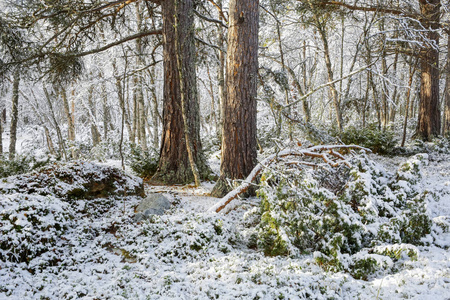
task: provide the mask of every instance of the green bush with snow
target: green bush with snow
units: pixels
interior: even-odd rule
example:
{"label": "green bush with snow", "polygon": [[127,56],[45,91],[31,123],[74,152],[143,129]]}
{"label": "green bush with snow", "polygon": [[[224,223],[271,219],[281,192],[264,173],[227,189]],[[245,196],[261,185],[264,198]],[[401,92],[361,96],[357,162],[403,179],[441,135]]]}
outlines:
{"label": "green bush with snow", "polygon": [[138,175],[145,178],[150,178],[156,172],[158,165],[158,153],[154,150],[150,150],[144,151],[141,146],[137,145],[131,144],[130,148],[130,152],[127,159],[128,163],[133,171]]}
{"label": "green bush with snow", "polygon": [[[179,216],[153,216],[149,222],[143,223],[138,235],[148,236],[147,241],[152,241],[155,246],[154,255],[163,262],[171,262],[179,260],[190,260],[210,252],[225,253],[230,252],[232,245],[236,244],[239,237],[232,224],[224,224],[219,215],[209,216],[188,212]],[[135,238],[130,238],[130,244],[135,243]],[[164,241],[164,248],[159,244]]]}
{"label": "green bush with snow", "polygon": [[350,126],[344,129],[344,131],[340,132],[336,129],[331,134],[335,136],[339,136],[340,140],[346,144],[354,144],[362,146],[371,149],[374,153],[387,154],[392,152],[397,142],[395,132],[391,130],[385,130],[379,129],[377,124],[373,123],[368,126],[364,127],[356,126]]}
{"label": "green bush with snow", "polygon": [[69,204],[51,196],[14,194],[10,195],[2,195],[0,202],[0,259],[15,262],[29,262],[40,255],[46,252],[49,254],[46,260],[50,262],[57,260],[57,252],[60,247],[62,242],[61,236],[66,232],[73,217]]}
{"label": "green bush with snow", "polygon": [[[427,162],[427,155],[420,154],[413,157],[399,167],[396,173],[391,175],[365,155],[354,157],[349,171],[342,167],[337,170],[327,169],[319,171],[293,167],[291,163],[281,163],[262,174],[260,190],[258,194],[261,199],[261,217],[258,225],[257,244],[267,256],[284,255],[295,255],[314,252],[316,262],[328,270],[337,271],[346,270],[357,278],[366,278],[368,274],[391,268],[397,252],[376,250],[385,247],[403,244],[420,245],[424,243],[423,237],[430,233],[432,223],[426,205],[431,195],[421,189],[421,165]],[[340,184],[333,184],[334,180],[345,181],[344,187],[339,188]],[[417,257],[408,249],[408,256],[412,258]]]}
{"label": "green bush with snow", "polygon": [[[0,260],[22,263],[27,263],[31,270],[38,266],[54,265],[58,260],[59,252],[65,247],[66,239],[61,237],[69,230],[76,226],[75,219],[87,217],[103,217],[115,204],[117,198],[123,198],[124,193],[128,196],[143,196],[142,180],[125,174],[120,170],[91,163],[79,161],[65,164],[55,164],[32,173],[5,178],[0,183]],[[86,230],[91,231],[92,227]]]}
{"label": "green bush with snow", "polygon": [[6,177],[19,174],[23,174],[40,168],[50,163],[51,160],[54,160],[54,158],[46,154],[37,155],[34,153],[25,153],[27,154],[17,155],[12,159],[0,155],[0,178]]}

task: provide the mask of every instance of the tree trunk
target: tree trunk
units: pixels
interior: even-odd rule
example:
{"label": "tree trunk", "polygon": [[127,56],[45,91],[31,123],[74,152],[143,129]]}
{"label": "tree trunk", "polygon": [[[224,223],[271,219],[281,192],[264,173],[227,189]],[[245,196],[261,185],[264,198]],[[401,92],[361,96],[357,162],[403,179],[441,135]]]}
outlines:
{"label": "tree trunk", "polygon": [[424,41],[424,45],[420,52],[421,64],[421,74],[420,97],[418,120],[417,131],[414,137],[429,141],[440,134],[441,122],[439,104],[439,51],[438,47],[439,43],[439,34],[438,32],[440,16],[440,0],[419,0],[421,12],[423,17],[421,22],[423,27],[430,30],[426,34],[427,40]]}
{"label": "tree trunk", "polygon": [[93,96],[94,86],[89,87],[88,96],[88,105],[87,109],[89,114],[89,119],[91,130],[91,134],[92,138],[93,146],[97,146],[101,141],[101,136],[97,126],[97,121],[95,105],[93,101]]}
{"label": "tree trunk", "polygon": [[[385,46],[383,44],[384,41],[382,41],[380,46],[382,50],[381,51],[381,66],[382,70],[381,85],[381,96],[380,115],[381,123],[383,130],[386,130],[387,128],[389,118],[388,114],[389,110],[389,102],[388,104],[389,93],[388,86],[386,81],[387,71],[387,64],[386,57],[387,55]],[[380,32],[385,32],[385,24],[383,16],[380,21],[379,26]]]}
{"label": "tree trunk", "polygon": [[[187,90],[185,84],[185,79],[186,73],[184,69],[183,60],[184,57],[181,54],[184,50],[186,43],[182,43],[180,40],[180,34],[183,30],[187,29],[182,26],[187,24],[180,20],[179,15],[175,14],[175,42],[177,62],[177,66],[179,78],[180,97],[181,103],[183,124],[183,128],[187,152],[190,166],[193,174],[196,187],[200,186],[200,177],[198,169],[194,158],[194,154],[193,145],[191,137],[192,136],[188,122],[189,121],[187,111],[186,98],[186,94]],[[179,9],[185,11],[185,9],[179,6],[187,5],[191,7],[192,3],[186,2],[181,3],[181,0],[175,0],[175,11],[179,11]],[[193,95],[193,98],[196,98],[196,95]]]}
{"label": "tree trunk", "polygon": [[51,155],[55,155],[54,145],[53,144],[49,130],[46,125],[42,125],[44,130],[46,139],[49,152]]}
{"label": "tree trunk", "polygon": [[61,129],[56,118],[51,99],[51,97],[44,85],[43,87],[44,93],[46,97],[47,102],[51,115],[51,119],[53,123],[53,125],[57,133],[58,142],[59,146],[59,154],[63,156],[65,160],[67,160],[67,156],[65,144],[64,139],[62,135]]}
{"label": "tree trunk", "polygon": [[[389,116],[390,129],[393,130],[395,129],[395,117],[397,112],[397,108],[399,101],[398,87],[395,85],[392,98],[393,103],[392,104],[390,109]],[[393,74],[396,78],[398,76],[397,71],[398,60],[399,54],[397,51],[394,58],[393,67]],[[403,82],[403,74],[404,76],[403,72],[400,77]]]}
{"label": "tree trunk", "polygon": [[108,133],[110,121],[110,115],[109,110],[107,93],[106,88],[106,83],[103,83],[102,86],[102,96],[103,120],[103,137],[106,142],[108,138]]}
{"label": "tree trunk", "polygon": [[[200,139],[200,126],[199,105],[197,97],[197,93],[195,67],[194,30],[193,4],[192,0],[166,0],[161,3],[163,18],[163,34],[164,42],[163,46],[164,66],[164,96],[163,119],[163,129],[158,170],[151,180],[158,182],[163,182],[167,184],[192,182],[194,178],[189,158],[184,129],[183,112],[181,97],[180,78],[180,71],[177,65],[179,56],[182,63],[183,85],[184,99],[188,130],[192,145],[192,157],[198,169],[200,178],[205,179],[209,176],[210,172],[203,154]],[[178,24],[177,37],[175,29],[175,14],[177,14]],[[181,53],[177,53],[177,40],[181,46]],[[174,2],[179,1],[178,5]]]}
{"label": "tree trunk", "polygon": [[443,136],[448,137],[450,138],[450,31],[448,32],[447,61],[446,79],[445,96],[444,116],[443,129]]}
{"label": "tree trunk", "polygon": [[6,108],[3,107],[3,103],[0,107],[1,107],[0,112],[0,156],[4,155],[3,154],[3,136],[4,126],[3,126],[6,122]]}
{"label": "tree trunk", "polygon": [[414,65],[415,66],[410,66],[409,76],[408,87],[406,95],[405,114],[404,122],[403,127],[403,131],[402,138],[401,147],[404,147],[406,139],[407,128],[408,120],[408,116],[410,108],[409,107],[410,105],[412,84],[414,79],[414,75],[416,71],[416,68],[418,61],[417,59]]}
{"label": "tree trunk", "polygon": [[[325,26],[327,25],[320,20],[318,14],[317,9],[311,1],[312,0],[308,0],[309,5],[313,13],[313,17],[315,22],[316,27],[320,34],[324,49],[324,55],[325,63],[327,71],[328,82],[333,82],[334,80],[333,70],[330,55],[328,40]],[[334,84],[330,84],[329,86],[332,99],[335,110],[336,116],[336,120],[339,132],[342,132],[343,128],[342,112],[340,106],[339,98],[338,93]]]}
{"label": "tree trunk", "polygon": [[[217,127],[217,135],[220,140],[221,138],[222,130],[224,118],[224,102],[226,97],[225,80],[224,71],[226,66],[225,65],[226,59],[224,51],[219,50],[219,64],[217,72],[218,85],[219,109],[219,123]],[[218,47],[223,50],[225,46],[225,41],[223,29],[219,24],[218,26]],[[219,9],[222,9],[222,0],[218,0],[217,3]],[[219,20],[223,22],[223,16],[219,11]]]}
{"label": "tree trunk", "polygon": [[10,134],[9,155],[9,159],[12,160],[14,159],[16,152],[17,129],[18,117],[18,112],[19,90],[20,74],[19,70],[16,70],[13,77],[12,103],[11,114]]}
{"label": "tree trunk", "polygon": [[[75,139],[75,128],[72,115],[67,97],[66,89],[62,87],[59,87],[63,104],[67,122],[68,126],[68,140],[73,143],[74,143]],[[72,158],[75,159],[77,155],[75,150],[72,145],[68,146],[72,148],[71,155],[72,153]]]}
{"label": "tree trunk", "polygon": [[[132,124],[131,128],[131,132],[129,132],[129,139],[132,144],[135,144],[136,142],[136,135],[138,124],[138,105],[136,92],[137,88],[137,85],[135,85],[133,89],[132,108],[132,119],[131,124]],[[136,83],[136,81],[133,81],[133,83]]]}
{"label": "tree trunk", "polygon": [[[115,82],[117,91],[117,95],[119,100],[119,104],[122,112],[123,112],[123,119],[124,125],[126,125],[129,136],[131,136],[132,130],[127,111],[125,95],[125,90],[123,82],[122,83],[123,79],[119,76],[115,76]],[[114,74],[118,74],[117,68],[115,62],[113,62],[113,64]],[[134,142],[131,139],[130,142]]]}
{"label": "tree trunk", "polygon": [[[137,115],[133,116],[138,120],[138,126],[137,128],[139,140],[140,145],[143,151],[147,151],[147,140],[145,127],[146,123],[146,114],[143,87],[143,74],[138,73],[135,77],[135,86],[136,104],[138,109],[136,111]],[[141,38],[137,38],[135,41],[137,55],[136,58],[136,64],[139,69],[144,65],[143,58],[143,46]],[[136,2],[136,10],[137,30],[140,32],[142,29],[142,15],[140,7],[140,2]]]}
{"label": "tree trunk", "polygon": [[152,116],[153,118],[153,148],[158,149],[159,147],[159,122],[161,118],[159,111],[158,99],[157,97],[154,78],[155,76],[154,71],[155,73],[155,69],[153,66],[150,72],[150,85],[151,83],[150,91],[152,96],[153,110]]}
{"label": "tree trunk", "polygon": [[145,106],[143,92],[142,83],[141,78],[139,83],[138,81],[137,92],[138,116],[137,116],[139,121],[138,124],[138,130],[139,142],[141,147],[143,151],[147,151],[148,150],[147,145],[147,141],[145,127],[146,121]]}
{"label": "tree trunk", "polygon": [[258,55],[259,0],[230,0],[228,39],[226,83],[227,91],[224,108],[224,121],[222,135],[221,177],[212,191],[213,196],[220,197],[226,194],[230,188],[227,184],[227,179],[245,179],[255,166],[257,161],[257,141],[256,137],[257,107],[256,99],[257,95]]}
{"label": "tree trunk", "polygon": [[[306,52],[307,50],[306,41],[304,41],[303,44],[303,55],[302,59],[306,61],[303,65],[302,63],[303,84],[303,89],[299,88],[300,86],[299,84],[298,87],[298,91],[301,93],[300,96],[303,96],[303,92],[300,91],[304,90],[306,92],[309,86],[307,78],[308,78],[307,73],[307,66],[306,62],[307,56]],[[310,123],[311,121],[311,115],[310,106],[306,97],[302,101],[302,107],[305,120],[305,123]],[[293,76],[295,75],[291,73]]]}
{"label": "tree trunk", "polygon": [[0,156],[4,155],[3,154],[3,140],[2,142],[3,136],[3,121],[1,117],[0,118]]}

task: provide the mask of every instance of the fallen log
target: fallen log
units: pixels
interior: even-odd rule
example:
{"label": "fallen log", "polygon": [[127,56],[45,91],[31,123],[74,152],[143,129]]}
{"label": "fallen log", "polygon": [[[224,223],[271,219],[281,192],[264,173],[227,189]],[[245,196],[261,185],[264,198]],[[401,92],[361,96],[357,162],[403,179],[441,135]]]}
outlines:
{"label": "fallen log", "polygon": [[[285,149],[275,154],[269,156],[257,164],[257,165],[242,183],[239,187],[235,188],[222,198],[214,205],[208,209],[208,212],[215,212],[217,213],[221,211],[232,201],[242,194],[246,192],[260,173],[271,164],[278,159],[290,156],[299,157],[307,157],[320,158],[327,164],[333,167],[343,164],[347,165],[349,168],[351,165],[342,154],[341,154],[333,150],[351,149],[362,150],[367,152],[371,152],[371,150],[357,145],[321,145],[303,149],[295,148]],[[327,154],[335,158],[333,161]],[[313,164],[306,164],[311,166]]]}

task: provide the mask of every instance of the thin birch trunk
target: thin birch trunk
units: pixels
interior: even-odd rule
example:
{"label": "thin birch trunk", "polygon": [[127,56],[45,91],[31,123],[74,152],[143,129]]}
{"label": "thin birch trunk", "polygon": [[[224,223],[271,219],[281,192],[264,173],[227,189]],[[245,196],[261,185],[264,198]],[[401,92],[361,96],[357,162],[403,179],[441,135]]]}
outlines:
{"label": "thin birch trunk", "polygon": [[415,74],[418,61],[418,57],[413,67],[410,67],[409,77],[407,93],[406,94],[406,100],[405,115],[403,127],[403,133],[402,138],[401,147],[405,147],[404,146],[406,139],[407,128],[408,120],[409,107],[410,105],[411,91],[413,80],[414,74]]}
{"label": "thin birch trunk", "polygon": [[14,159],[16,152],[17,129],[18,119],[18,110],[19,92],[20,74],[19,70],[14,71],[13,79],[12,102],[11,113],[10,134],[9,155],[9,159],[12,160]]}
{"label": "thin birch trunk", "polygon": [[[330,52],[329,47],[327,35],[324,23],[319,20],[316,9],[317,9],[310,0],[308,0],[309,5],[313,11],[313,17],[317,28],[321,37],[324,49],[324,55],[325,63],[327,71],[328,82],[333,82],[334,80],[333,70],[330,56]],[[330,84],[329,86],[332,99],[336,115],[336,120],[339,132],[342,132],[343,128],[342,112],[340,106],[339,98],[338,93],[334,84]]]}
{"label": "thin birch trunk", "polygon": [[[226,56],[225,52],[220,50],[219,53],[219,66],[217,72],[218,85],[219,119],[219,123],[217,127],[217,135],[221,141],[222,135],[222,131],[224,119],[224,103],[226,95],[225,80],[225,76],[224,74],[226,66]],[[225,48],[225,41],[223,29],[219,24],[218,29],[218,46],[221,50]],[[222,10],[222,0],[217,0],[218,10]],[[223,15],[219,12],[219,20],[223,22]]]}
{"label": "thin birch trunk", "polygon": [[[75,128],[69,104],[67,97],[66,89],[65,88],[60,86],[59,89],[60,95],[63,102],[64,110],[68,127],[68,139],[71,144],[73,144],[75,140]],[[73,159],[76,159],[77,153],[76,155],[76,151],[73,146],[73,145],[70,146],[71,150],[71,154]]]}
{"label": "thin birch trunk", "polygon": [[159,108],[154,79],[155,75],[154,73],[156,68],[152,67],[150,71],[150,80],[151,86],[150,91],[152,96],[153,112],[152,110],[153,128],[153,148],[158,149],[159,149],[159,124],[162,123],[162,119],[159,113]]}
{"label": "thin birch trunk", "polygon": [[444,117],[443,126],[443,136],[450,138],[450,32],[448,32],[447,56],[446,80],[445,93]]}
{"label": "thin birch trunk", "polygon": [[58,142],[59,146],[59,152],[64,158],[66,160],[68,159],[64,140],[61,129],[57,121],[51,100],[51,97],[44,85],[43,88],[46,97],[47,103],[48,106],[51,114],[51,119],[53,123],[55,129],[57,133]]}
{"label": "thin birch trunk", "polygon": [[89,116],[89,120],[91,129],[91,134],[93,143],[93,147],[94,146],[98,145],[101,141],[101,136],[99,130],[97,126],[96,114],[95,105],[93,101],[93,96],[94,86],[89,87],[88,96],[88,106],[87,108]]}

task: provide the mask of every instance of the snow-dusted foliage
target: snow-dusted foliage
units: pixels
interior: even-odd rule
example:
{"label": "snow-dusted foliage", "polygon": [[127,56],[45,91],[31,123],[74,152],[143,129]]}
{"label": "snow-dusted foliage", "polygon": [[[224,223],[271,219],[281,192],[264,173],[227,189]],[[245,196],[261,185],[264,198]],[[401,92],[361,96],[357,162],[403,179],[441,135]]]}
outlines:
{"label": "snow-dusted foliage", "polygon": [[41,260],[48,264],[53,264],[58,260],[59,252],[64,242],[60,237],[67,231],[74,217],[68,203],[62,201],[52,196],[47,196],[16,194],[10,195],[1,195],[0,200],[0,260],[8,260],[12,262],[24,262],[28,263],[40,255],[45,253],[45,258]]}
{"label": "snow-dusted foliage", "polygon": [[365,155],[356,156],[352,162],[352,168],[348,169],[341,167],[336,170],[315,170],[293,167],[291,163],[281,164],[263,174],[259,194],[261,200],[261,218],[258,226],[257,239],[258,246],[268,255],[296,255],[313,252],[317,263],[327,269],[335,271],[345,270],[357,278],[365,278],[378,270],[390,269],[403,253],[413,259],[417,258],[417,252],[413,245],[421,245],[429,241],[423,237],[431,232],[432,221],[426,207],[431,193],[421,189],[421,164],[427,163],[427,154],[420,154],[413,157],[399,167],[394,175],[389,174],[379,165],[372,161]]}
{"label": "snow-dusted foliage", "polygon": [[[447,169],[440,169],[442,164],[448,165],[448,159],[438,165],[430,153],[430,165],[425,167],[422,182],[438,181],[431,190],[440,197],[426,197],[433,220],[431,234],[419,240],[423,246],[402,242],[387,242],[379,237],[379,229],[395,216],[400,217],[408,211],[407,202],[413,194],[424,195],[418,175],[407,177],[420,170],[421,158],[417,156],[397,172],[391,174],[364,156],[355,159],[352,170],[342,168],[311,172],[294,169],[288,172],[280,166],[265,174],[266,190],[277,193],[275,187],[284,180],[284,193],[297,189],[309,206],[299,212],[305,217],[313,217],[311,211],[321,209],[329,215],[321,212],[314,216],[316,226],[297,239],[304,243],[315,238],[315,242],[301,248],[291,240],[287,219],[291,211],[278,211],[278,226],[286,231],[285,240],[291,255],[269,256],[254,247],[262,244],[255,232],[261,219],[257,198],[240,201],[238,207],[225,215],[206,212],[218,200],[205,196],[212,184],[198,188],[182,187],[149,187],[151,192],[162,192],[173,205],[163,214],[138,223],[134,222],[134,209],[141,202],[141,197],[117,195],[104,198],[67,200],[52,194],[46,196],[13,192],[0,196],[1,249],[0,266],[0,299],[227,299],[360,299],[425,298],[446,299],[449,288],[449,231],[448,206],[450,193]],[[348,198],[358,202],[361,212],[356,212]],[[295,179],[307,189],[300,191],[299,185],[286,185]],[[315,203],[305,197],[310,194],[322,199]],[[331,238],[327,241],[315,235],[314,231]],[[382,200],[388,203],[392,210],[381,207]],[[392,195],[387,197],[384,192],[391,189]],[[407,198],[396,197],[403,191]],[[356,241],[360,241],[354,248],[349,247]],[[340,268],[340,272],[327,272]],[[10,176],[8,185],[14,183]],[[354,228],[354,236],[349,235]]]}

